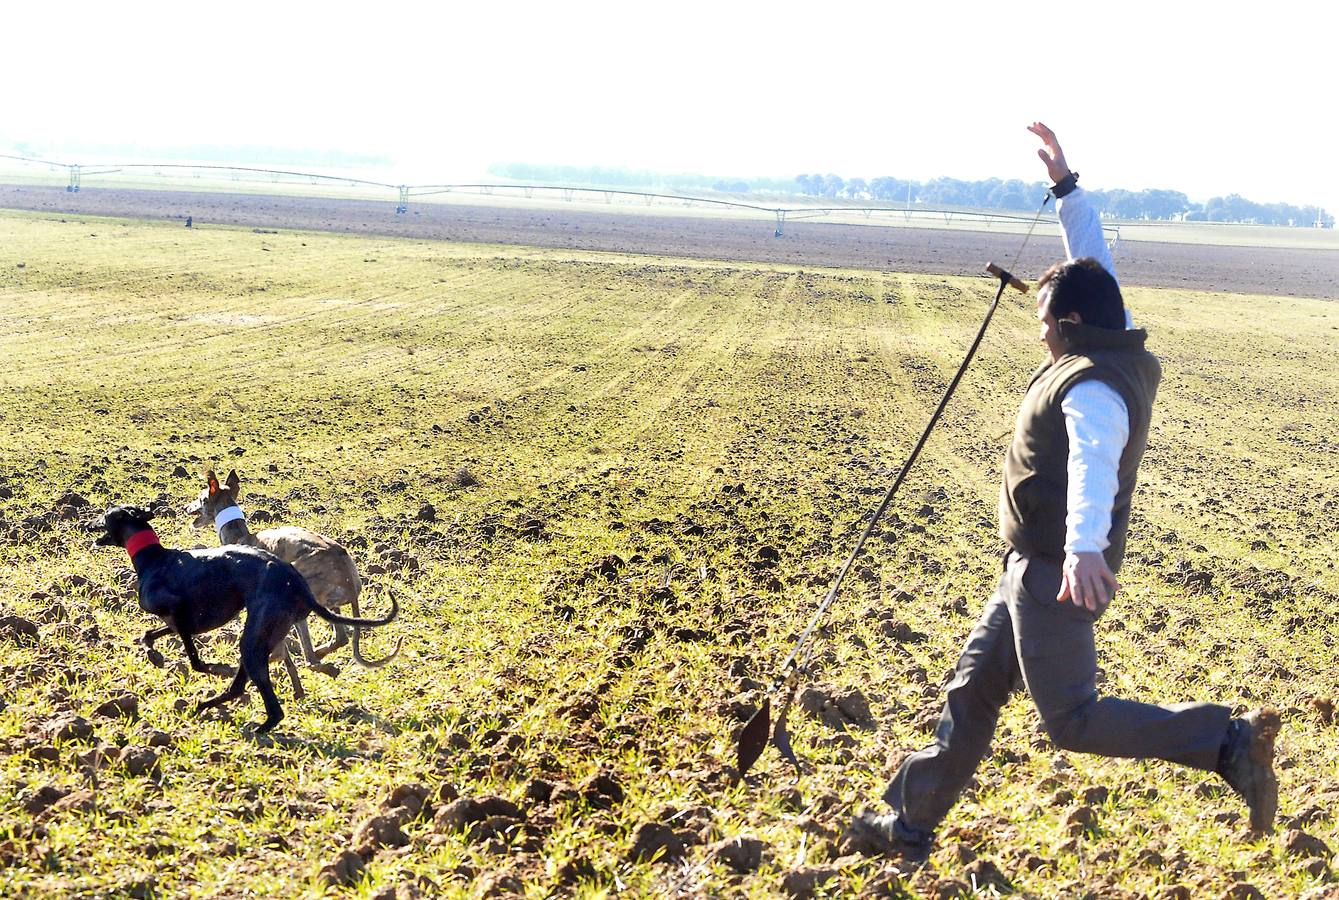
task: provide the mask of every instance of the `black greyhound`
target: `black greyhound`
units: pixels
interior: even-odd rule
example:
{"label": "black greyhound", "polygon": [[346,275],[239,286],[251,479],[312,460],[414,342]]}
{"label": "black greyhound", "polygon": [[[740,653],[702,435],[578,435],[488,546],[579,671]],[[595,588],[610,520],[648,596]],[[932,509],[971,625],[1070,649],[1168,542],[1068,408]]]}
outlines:
{"label": "black greyhound", "polygon": [[296,622],[312,612],[332,623],[361,627],[388,625],[399,612],[393,595],[391,611],[382,619],[365,619],[340,616],[320,605],[297,570],[266,551],[244,546],[228,546],[214,549],[185,551],[163,548],[149,523],[152,513],[134,506],[111,507],[96,526],[106,532],[96,540],[97,545],[125,547],[138,576],[140,608],[164,619],[167,626],[148,631],[140,641],[153,656],[152,641],[173,631],[179,635],[194,670],[212,672],[199,658],[192,637],[222,626],[246,609],[247,615],[240,641],[240,664],[232,684],[223,692],[198,704],[197,712],[242,697],[248,679],[254,682],[263,699],[267,717],[256,730],[264,734],[284,717],[269,676],[268,665],[271,655]]}

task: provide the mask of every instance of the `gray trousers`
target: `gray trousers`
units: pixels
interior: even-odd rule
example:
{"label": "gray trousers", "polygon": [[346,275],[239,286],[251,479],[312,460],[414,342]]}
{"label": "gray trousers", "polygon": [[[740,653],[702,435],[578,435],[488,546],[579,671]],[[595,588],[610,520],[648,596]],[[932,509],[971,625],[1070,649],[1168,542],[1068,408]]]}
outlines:
{"label": "gray trousers", "polygon": [[907,758],[883,795],[906,827],[932,833],[952,807],[990,747],[999,713],[1012,692],[1025,685],[1052,740],[1062,749],[1114,757],[1162,759],[1204,770],[1214,771],[1230,720],[1228,707],[1201,703],[1161,706],[1098,696],[1096,686],[1095,614],[1068,602],[1056,602],[1062,576],[1059,561],[1010,553],[998,586],[969,637],[946,692],[946,701],[933,744]]}

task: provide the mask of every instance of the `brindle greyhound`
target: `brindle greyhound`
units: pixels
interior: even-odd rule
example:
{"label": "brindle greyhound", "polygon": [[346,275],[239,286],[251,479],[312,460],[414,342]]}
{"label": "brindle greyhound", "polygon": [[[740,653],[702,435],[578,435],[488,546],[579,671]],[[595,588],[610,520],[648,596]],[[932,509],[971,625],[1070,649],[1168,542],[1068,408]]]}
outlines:
{"label": "brindle greyhound", "polygon": [[197,712],[242,697],[248,679],[254,682],[263,699],[267,716],[256,730],[267,733],[284,717],[274,690],[268,672],[268,661],[295,623],[313,612],[330,622],[350,626],[373,627],[390,623],[399,612],[393,596],[391,611],[381,619],[359,619],[340,616],[321,607],[296,569],[263,550],[247,547],[226,547],[209,550],[182,551],[163,548],[149,523],[152,513],[134,506],[111,507],[95,527],[105,531],[95,543],[105,546],[122,546],[127,550],[138,576],[140,608],[165,619],[166,627],[148,631],[140,641],[152,652],[152,641],[170,632],[178,633],[194,669],[209,671],[199,659],[192,636],[218,628],[246,609],[247,615],[240,641],[240,664],[231,685],[221,693],[198,704]]}
{"label": "brindle greyhound", "polygon": [[[306,581],[316,599],[327,609],[334,610],[346,603],[350,604],[354,617],[360,615],[358,602],[362,585],[356,565],[347,550],[329,537],[303,528],[284,526],[252,533],[237,502],[240,492],[240,480],[233,469],[222,486],[213,471],[206,473],[207,485],[185,511],[195,516],[193,524],[195,528],[215,527],[221,543],[256,547],[268,551],[296,568]],[[306,620],[302,618],[295,627],[304,658],[315,669],[333,677],[339,670],[321,660],[349,642],[349,629],[335,623],[333,640],[317,649],[313,647]],[[369,660],[362,655],[359,628],[352,628],[353,658],[367,668],[381,667],[399,654],[402,640],[398,640],[393,651],[383,659]]]}

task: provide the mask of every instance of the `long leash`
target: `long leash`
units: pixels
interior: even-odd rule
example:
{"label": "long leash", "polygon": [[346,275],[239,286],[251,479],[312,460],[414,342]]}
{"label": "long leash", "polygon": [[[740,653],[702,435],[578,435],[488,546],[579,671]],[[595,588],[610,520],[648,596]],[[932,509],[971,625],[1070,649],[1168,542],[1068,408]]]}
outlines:
{"label": "long leash", "polygon": [[[791,746],[786,721],[798,687],[799,677],[805,670],[814,652],[808,641],[838,595],[848,573],[915,462],[961,380],[982,341],[1007,286],[1027,294],[1028,286],[1008,271],[990,262],[985,270],[999,280],[999,287],[972,344],[915,446],[860,535],[826,595],[780,668],[779,673],[769,687],[761,705],[741,730],[737,747],[736,782],[742,778],[765,750],[769,734],[780,752],[799,772],[799,762]],[[1048,190],[1010,266],[1016,266],[1051,196]],[[771,725],[771,704],[773,698],[783,686],[786,690],[774,731]]]}

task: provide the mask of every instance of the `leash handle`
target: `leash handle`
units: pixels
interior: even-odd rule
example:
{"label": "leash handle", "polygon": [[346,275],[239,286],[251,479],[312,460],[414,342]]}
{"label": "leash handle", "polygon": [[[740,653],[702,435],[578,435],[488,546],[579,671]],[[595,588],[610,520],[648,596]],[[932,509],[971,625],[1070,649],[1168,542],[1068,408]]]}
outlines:
{"label": "leash handle", "polygon": [[992,262],[989,262],[986,267],[987,272],[1008,283],[1008,285],[1025,294],[1028,293],[1028,286],[1009,272]]}

